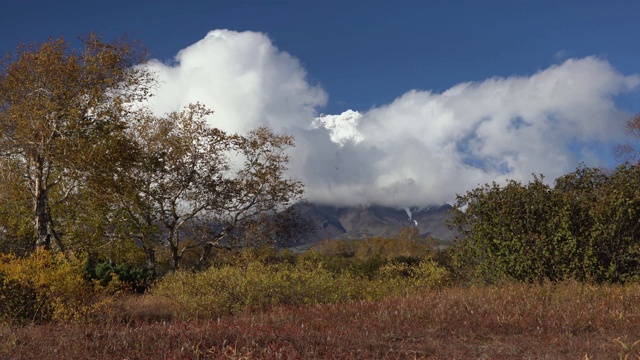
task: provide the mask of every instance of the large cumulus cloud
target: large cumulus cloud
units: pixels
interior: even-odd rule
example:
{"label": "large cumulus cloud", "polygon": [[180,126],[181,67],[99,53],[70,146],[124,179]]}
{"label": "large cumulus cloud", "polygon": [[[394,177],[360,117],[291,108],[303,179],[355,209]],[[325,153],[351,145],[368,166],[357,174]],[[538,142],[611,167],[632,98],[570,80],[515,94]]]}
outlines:
{"label": "large cumulus cloud", "polygon": [[308,83],[306,72],[298,60],[287,53],[279,50],[265,34],[253,32],[238,32],[226,30],[215,30],[210,32],[201,40],[177,53],[172,62],[166,63],[156,60],[150,61],[150,67],[157,74],[160,81],[159,87],[151,101],[152,108],[159,114],[179,109],[189,103],[199,101],[215,111],[211,121],[213,125],[232,132],[245,132],[259,125],[266,125],[278,131],[293,127],[300,126],[300,122],[308,123],[316,113],[316,108],[325,104],[327,97],[324,91],[319,87]]}
{"label": "large cumulus cloud", "polygon": [[617,108],[614,100],[617,95],[635,89],[640,81],[638,76],[620,74],[607,61],[592,57],[570,60],[528,76],[516,76],[459,84],[441,93],[411,89],[391,103],[358,114],[353,112],[315,119],[328,97],[321,88],[308,82],[306,72],[298,60],[275,47],[268,37],[261,33],[215,30],[197,43],[180,51],[172,63],[151,62],[163,83],[152,103],[155,111],[162,112],[178,109],[190,102],[201,101],[216,111],[210,123],[228,131],[243,132],[260,125],[266,125],[279,132],[295,135],[297,147],[292,153],[291,175],[304,180],[309,201],[343,205],[364,204],[382,204],[402,207],[451,201],[455,195],[482,183],[509,179],[526,180],[534,173],[543,173],[550,179],[572,170],[581,160],[590,165],[603,165],[604,149],[619,137],[628,114]]}
{"label": "large cumulus cloud", "polygon": [[638,77],[619,74],[605,61],[590,57],[582,59],[573,59],[531,75],[489,79],[483,82],[458,84],[445,92],[409,91],[390,104],[372,109],[361,115],[357,123],[358,137],[365,139],[352,145],[361,156],[348,158],[354,164],[344,164],[343,170],[367,162],[371,178],[357,182],[333,180],[332,187],[310,186],[321,194],[316,197],[338,201],[417,205],[427,202],[451,201],[454,193],[460,193],[481,183],[508,179],[527,180],[534,173],[544,173],[550,180],[570,171],[582,160],[593,166],[603,165],[604,148],[621,135],[623,124],[630,115],[616,108],[613,98],[618,94],[632,89],[638,85]]}

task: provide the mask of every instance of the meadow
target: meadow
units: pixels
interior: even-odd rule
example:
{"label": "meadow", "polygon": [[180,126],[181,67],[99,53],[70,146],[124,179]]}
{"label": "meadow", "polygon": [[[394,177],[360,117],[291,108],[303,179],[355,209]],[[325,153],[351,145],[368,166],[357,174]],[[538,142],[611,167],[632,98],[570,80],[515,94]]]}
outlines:
{"label": "meadow", "polygon": [[[640,357],[640,284],[586,284],[573,281],[534,283],[503,282],[490,285],[457,284],[451,281],[446,270],[431,259],[412,260],[371,258],[330,264],[316,255],[287,260],[264,257],[216,266],[201,272],[178,272],[164,277],[140,295],[95,285],[93,297],[83,296],[87,311],[63,316],[70,309],[49,307],[50,315],[34,321],[6,321],[0,327],[0,358],[7,359],[315,359],[405,359],[409,358],[566,359],[636,359]],[[52,303],[59,290],[49,291],[46,295]],[[74,296],[69,296],[62,303],[74,304]]]}
{"label": "meadow", "polygon": [[295,306],[282,305],[259,311],[246,311],[214,319],[179,320],[174,317],[180,311],[167,312],[167,302],[148,296],[130,297],[123,301],[121,316],[108,322],[82,322],[35,324],[24,326],[5,325],[0,330],[1,338],[0,357],[8,359],[55,358],[66,359],[290,359],[337,358],[406,359],[410,358],[565,359],[637,359],[640,355],[640,286],[591,286],[569,282],[543,285],[505,284],[497,286],[455,287],[424,291],[377,300],[357,300],[341,303]]}

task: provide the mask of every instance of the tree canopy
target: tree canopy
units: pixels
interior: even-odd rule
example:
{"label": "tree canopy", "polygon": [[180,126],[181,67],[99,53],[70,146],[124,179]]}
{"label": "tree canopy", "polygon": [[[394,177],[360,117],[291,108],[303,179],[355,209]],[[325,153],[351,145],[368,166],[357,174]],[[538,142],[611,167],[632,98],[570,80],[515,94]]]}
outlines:
{"label": "tree canopy", "polygon": [[131,139],[140,151],[138,166],[132,167],[113,180],[118,202],[122,208],[122,212],[130,221],[134,236],[145,251],[149,265],[153,263],[157,246],[164,245],[170,250],[173,269],[177,268],[181,258],[187,251],[200,251],[200,261],[205,261],[212,247],[218,246],[223,239],[229,242],[233,232],[239,226],[257,220],[261,214],[273,214],[281,207],[296,199],[302,192],[302,183],[286,178],[288,158],[284,151],[293,145],[293,139],[289,136],[275,134],[265,128],[259,128],[244,136],[226,133],[218,129],[208,126],[206,119],[212,112],[201,104],[190,105],[181,111],[169,113],[164,118],[147,113],[130,130]]}
{"label": "tree canopy", "polygon": [[61,250],[65,248],[58,226],[62,220],[58,218],[57,208],[72,199],[80,190],[81,186],[98,170],[105,171],[117,166],[129,152],[121,149],[127,146],[123,132],[135,111],[134,104],[148,98],[153,79],[144,68],[135,66],[145,60],[145,53],[133,43],[124,40],[108,43],[94,33],[83,39],[84,50],[73,49],[64,39],[51,39],[45,43],[19,47],[16,52],[5,57],[0,68],[0,155],[2,171],[26,188],[31,198],[35,247],[50,248],[52,238]]}
{"label": "tree canopy", "polygon": [[82,49],[74,48],[65,39],[50,39],[45,43],[19,46],[16,52],[5,57],[0,68],[0,197],[0,239],[5,249],[26,252],[39,248],[78,252],[112,257],[127,252],[142,253],[149,266],[155,267],[157,253],[167,251],[173,268],[177,268],[185,253],[199,252],[199,261],[204,262],[214,246],[227,245],[253,221],[264,220],[301,195],[303,185],[286,174],[289,159],[285,151],[294,145],[292,136],[275,134],[266,128],[258,128],[246,134],[229,134],[209,125],[207,120],[213,111],[196,102],[181,110],[158,116],[144,106],[157,80],[144,65],[147,53],[138,44],[125,38],[109,43],[93,33],[81,39]]}

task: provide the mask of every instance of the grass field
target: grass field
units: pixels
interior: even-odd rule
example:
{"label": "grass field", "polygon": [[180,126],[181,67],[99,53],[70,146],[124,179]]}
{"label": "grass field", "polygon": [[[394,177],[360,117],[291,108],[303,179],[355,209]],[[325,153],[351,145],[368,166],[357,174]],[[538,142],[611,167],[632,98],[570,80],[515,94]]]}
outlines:
{"label": "grass field", "polygon": [[166,308],[170,300],[150,297],[131,297],[120,304],[119,316],[107,322],[75,322],[0,327],[0,359],[315,359],[410,359],[414,358],[507,359],[639,359],[640,352],[640,285],[615,286],[609,285],[597,286],[566,282],[541,285],[505,284],[498,286],[454,287],[373,301],[364,301],[296,307],[277,306],[264,311],[245,312],[217,319],[183,321]]}

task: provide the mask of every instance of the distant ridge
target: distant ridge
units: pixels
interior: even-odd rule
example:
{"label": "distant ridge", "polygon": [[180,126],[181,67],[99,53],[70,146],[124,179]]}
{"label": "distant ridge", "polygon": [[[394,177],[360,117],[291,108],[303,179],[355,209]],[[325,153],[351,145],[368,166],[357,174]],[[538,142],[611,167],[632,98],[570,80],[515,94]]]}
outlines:
{"label": "distant ridge", "polygon": [[387,237],[395,235],[402,227],[416,226],[421,236],[425,238],[431,236],[439,240],[447,242],[452,240],[455,233],[446,227],[445,222],[450,216],[449,211],[453,207],[447,204],[401,209],[382,206],[354,206],[350,207],[323,205],[304,202],[293,205],[292,208],[305,219],[310,222],[316,232],[296,244],[298,248],[302,250],[309,247],[319,241],[326,239],[360,239],[370,237]]}

